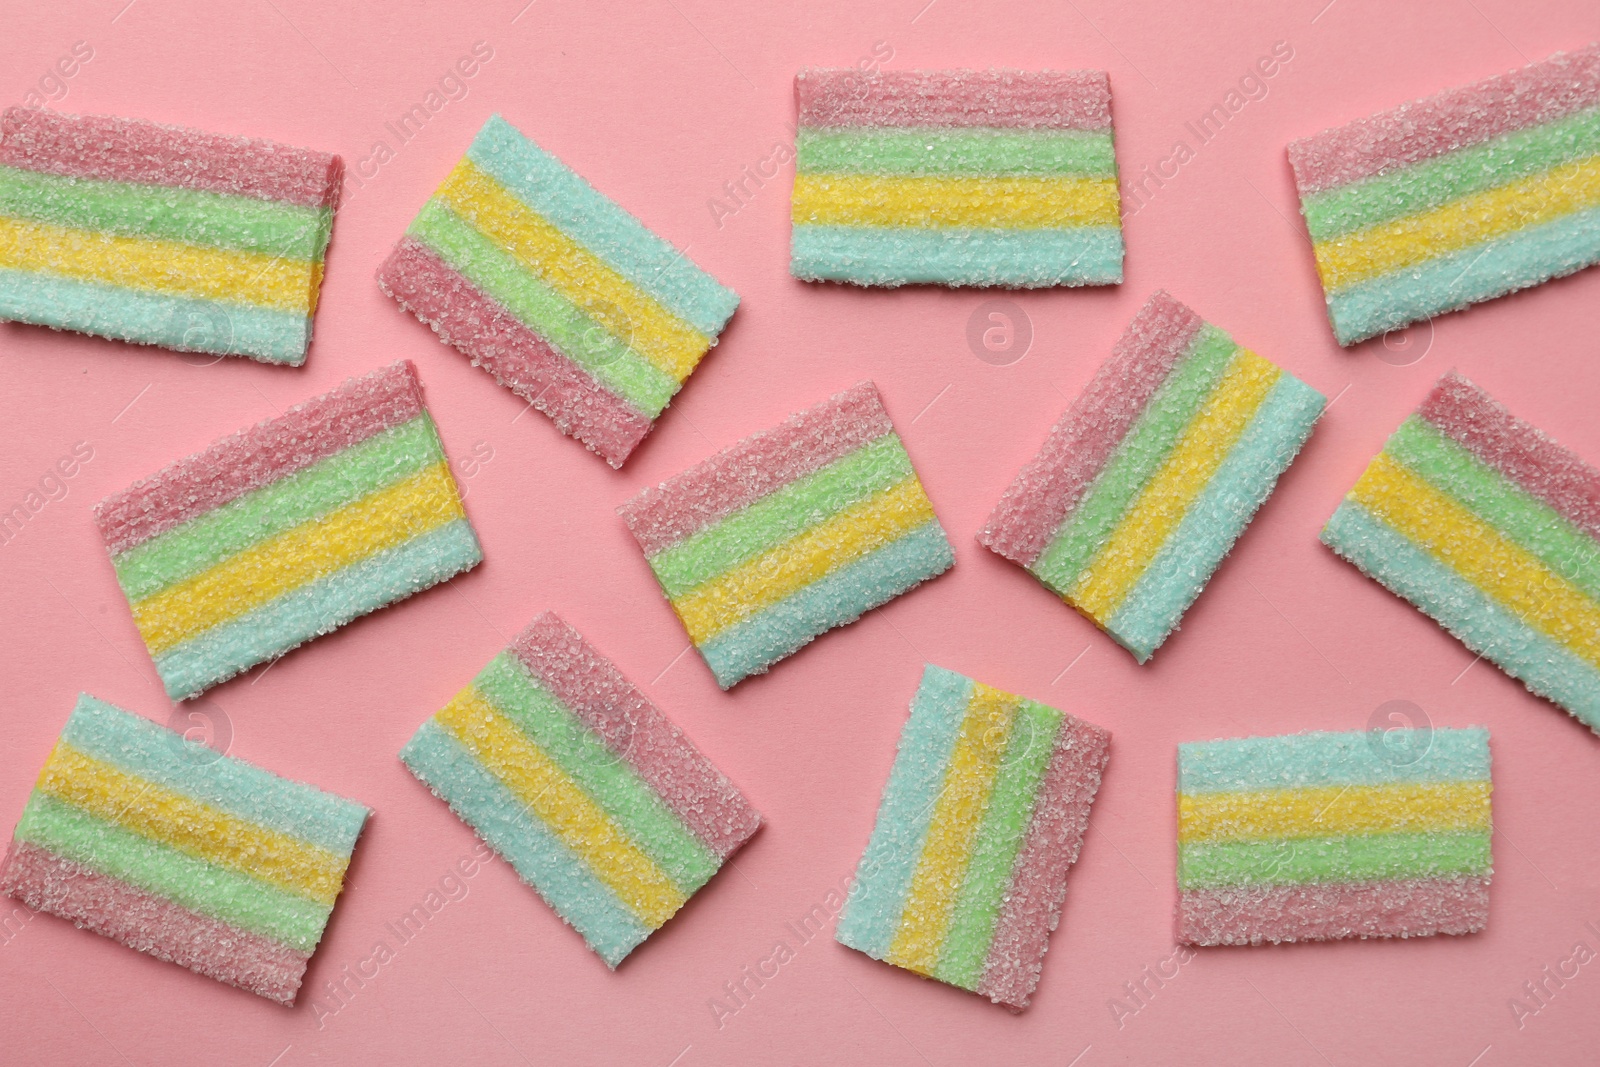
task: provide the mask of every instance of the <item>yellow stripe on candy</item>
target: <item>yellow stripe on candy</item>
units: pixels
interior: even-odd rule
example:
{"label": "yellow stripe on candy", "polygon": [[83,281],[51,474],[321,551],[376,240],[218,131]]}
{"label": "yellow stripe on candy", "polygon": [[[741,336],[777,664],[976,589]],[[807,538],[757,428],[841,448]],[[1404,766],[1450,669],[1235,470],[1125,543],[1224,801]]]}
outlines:
{"label": "yellow stripe on candy", "polygon": [[1490,783],[1486,781],[1335,786],[1234,793],[1182,794],[1179,799],[1179,842],[1190,843],[1371,834],[1392,832],[1435,833],[1490,829]]}
{"label": "yellow stripe on candy", "polygon": [[685,379],[709,346],[712,340],[675,315],[526,205],[468,159],[463,159],[434,195],[569,301],[584,310],[612,335],[679,382]]}
{"label": "yellow stripe on candy", "polygon": [[792,200],[792,221],[801,224],[919,227],[987,227],[1025,229],[1120,225],[1119,193],[1115,179],[1050,177],[964,178],[820,174],[801,174],[795,176]]}
{"label": "yellow stripe on candy", "polygon": [[650,929],[658,928],[680,908],[687,899],[674,883],[561,768],[487,701],[475,688],[469,686],[435,716],[435,720],[526,805],[529,813],[561,841]]}
{"label": "yellow stripe on candy", "polygon": [[885,960],[929,976],[934,974],[989,800],[1020,699],[981,684],[975,684],[929,825],[928,832],[901,911],[900,923]]}
{"label": "yellow stripe on candy", "polygon": [[58,742],[37,781],[38,790],[99,818],[210,863],[243,873],[330,907],[338,895],[349,858],[212,807],[146,779],[131,775],[77,750],[66,742]]}
{"label": "yellow stripe on candy", "polygon": [[732,625],[771,606],[843,566],[889,544],[934,518],[931,504],[915,475],[837,514],[796,537],[740,565],[672,602],[692,640],[699,646]]}
{"label": "yellow stripe on candy", "polygon": [[1352,489],[1350,499],[1446,564],[1533,629],[1564,645],[1585,661],[1600,667],[1600,607],[1553,570],[1387,455],[1380,452]]}
{"label": "yellow stripe on candy", "polygon": [[1080,574],[1068,600],[1102,625],[1116,612],[1216,472],[1282,374],[1278,367],[1246,349],[1237,349],[1223,377],[1100,550]]}
{"label": "yellow stripe on candy", "polygon": [[1324,286],[1329,292],[1571,214],[1600,204],[1600,156],[1593,156],[1500,187],[1463,197],[1430,211],[1406,217],[1314,246]]}
{"label": "yellow stripe on candy", "polygon": [[394,547],[465,515],[446,463],[439,462],[406,479],[234,555],[214,567],[131,605],[136,625],[153,654],[164,652],[200,633],[386,549]]}
{"label": "yellow stripe on candy", "polygon": [[314,311],[322,272],[321,262],[270,256],[260,253],[201,247],[168,240],[122,236],[0,216],[0,268],[37,272],[168,295],[232,302],[311,316]]}

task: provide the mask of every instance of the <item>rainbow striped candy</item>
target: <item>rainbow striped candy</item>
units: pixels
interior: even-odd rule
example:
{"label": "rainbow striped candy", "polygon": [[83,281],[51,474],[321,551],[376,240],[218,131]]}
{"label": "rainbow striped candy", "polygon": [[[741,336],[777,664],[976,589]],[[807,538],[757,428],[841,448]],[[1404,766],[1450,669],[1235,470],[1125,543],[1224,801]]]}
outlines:
{"label": "rainbow striped candy", "polygon": [[1439,622],[1472,649],[1600,733],[1600,471],[1514,415],[1469,381],[1453,371],[1443,376],[1417,411],[1400,425],[1321,531],[1322,542]]}
{"label": "rainbow striped candy", "polygon": [[870,956],[991,998],[1018,1010],[1026,1007],[1039,979],[1049,936],[1058,922],[1067,889],[1066,875],[1077,857],[1109,751],[1109,733],[1063,712],[978,683],[957,673],[928,665],[912,705],[874,828],[835,933],[838,941]]}
{"label": "rainbow striped candy", "polygon": [[1336,339],[1345,346],[1418,320],[1487,300],[1600,262],[1600,44],[1559,54],[1517,70],[1408,104],[1296,142],[1288,148]]}
{"label": "rainbow striped candy", "polygon": [[1178,942],[1201,945],[1236,945],[1272,942],[1473,933],[1487,923],[1491,854],[1490,756],[1487,730],[1422,728],[1303,734],[1182,744],[1178,748]]}
{"label": "rainbow striped candy", "polygon": [[1174,629],[1305,441],[1326,403],[1321,394],[1235,341],[1164,292],[1157,292],[1136,316],[1088,386],[1054,427],[1039,454],[1018,474],[978,536],[981,543],[1023,567],[1144,662]]}
{"label": "rainbow striped candy", "polygon": [[558,616],[543,613],[446,706],[423,724],[399,755],[407,767],[518,871],[612,968],[676,913],[757,830],[762,819],[739,792],[636,687]]}
{"label": "rainbow striped candy", "polygon": [[799,113],[791,216],[793,225],[791,271],[797,278],[885,286],[913,283],[1019,287],[1121,283],[1124,252],[1107,74],[1100,71],[884,71],[868,74],[850,68],[801,70],[795,80]]}
{"label": "rainbow striped candy", "polygon": [[770,430],[752,436],[640,495],[619,509],[691,639],[723,689],[767,669],[831,628],[844,625],[951,567],[954,554],[873,383],[864,381]]}
{"label": "rainbow striped candy", "polygon": [[311,955],[320,941],[369,810],[357,803],[230,758],[138,716],[83,693],[38,778],[0,869],[0,892],[135,949],[284,1004],[294,1003]]}
{"label": "rainbow striped candy", "polygon": [[264,362],[300,365],[305,359],[344,168],[338,156],[275,144],[120,118],[60,115],[50,110],[12,107],[0,114],[0,318],[180,350],[245,355]]}
{"label": "rainbow striped candy", "polygon": [[377,274],[382,289],[493,376],[615,467],[621,467],[715,341],[739,303],[736,295],[496,114],[487,121],[458,165],[420,212]]}
{"label": "rainbow striped candy", "polygon": [[182,700],[365,614],[438,583],[481,562],[481,547],[465,514],[433,421],[424,406],[420,382],[410,361],[399,361],[288,410],[284,415],[227,437],[98,503],[94,515],[137,625],[170,697]]}

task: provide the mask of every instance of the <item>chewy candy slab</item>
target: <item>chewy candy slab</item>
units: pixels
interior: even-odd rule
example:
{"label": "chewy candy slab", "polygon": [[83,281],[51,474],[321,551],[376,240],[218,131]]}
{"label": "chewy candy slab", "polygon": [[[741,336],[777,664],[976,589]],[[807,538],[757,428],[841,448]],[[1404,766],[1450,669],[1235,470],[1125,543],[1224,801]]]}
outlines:
{"label": "chewy candy slab", "polygon": [[1018,474],[977,537],[982,544],[1026,569],[1144,662],[1175,628],[1303,444],[1326,404],[1324,396],[1245,347],[1164,292],[1157,292],[1136,316],[1090,383],[1052,430],[1039,454]]}
{"label": "chewy candy slab", "polygon": [[381,289],[490,374],[616,468],[621,466],[715,341],[737,306],[738,297],[612,201],[497,115],[487,121],[458,165],[423,208],[377,273]]}
{"label": "chewy candy slab", "polygon": [[1600,45],[1590,45],[1463,88],[1450,90],[1293,143],[1288,148],[1336,339],[1344,345],[1564,275],[1600,261]]}
{"label": "chewy candy slab", "polygon": [[540,616],[445,707],[423,724],[399,755],[407,767],[485,840],[613,967],[673,916],[759,828],[761,817],[737,790],[650,701],[572,628],[551,612]]}
{"label": "chewy candy slab", "polygon": [[1100,71],[881,71],[873,74],[847,69],[804,69],[795,77],[798,106],[791,271],[798,279],[882,286],[923,283],[957,286],[1032,287],[1121,283],[1124,252],[1107,74]]}
{"label": "chewy candy slab", "polygon": [[137,625],[170,697],[182,700],[359,617],[474,567],[483,558],[412,365],[402,361],[362,376],[252,428],[238,432],[98,503],[94,515]]}
{"label": "chewy candy slab", "polygon": [[369,810],[362,805],[219,753],[138,716],[83,694],[37,780],[0,869],[0,892],[135,949],[284,1004],[294,1004],[310,956],[320,941]]}
{"label": "chewy candy slab", "polygon": [[752,436],[640,495],[619,509],[691,639],[723,689],[767,669],[828,630],[843,625],[951,567],[954,554],[873,383],[864,381],[774,428]]}
{"label": "chewy candy slab", "polygon": [[1321,532],[1323,543],[1430,616],[1482,656],[1600,733],[1600,471],[1509,411],[1468,380],[1453,371],[1442,377],[1417,411],[1405,420],[1364,472]]}
{"label": "chewy candy slab", "polygon": [[0,318],[178,350],[247,356],[264,362],[300,365],[306,357],[343,169],[340,157],[268,142],[120,118],[63,115],[44,109],[11,107],[0,116]]}
{"label": "chewy candy slab", "polygon": [[1206,945],[1474,933],[1487,922],[1491,856],[1490,756],[1486,729],[1427,729],[1302,734],[1182,744],[1178,748],[1178,942]]}
{"label": "chewy candy slab", "polygon": [[1068,870],[1077,858],[1109,751],[1109,733],[1061,711],[981,684],[929,664],[914,700],[872,834],[835,933],[837,941],[872,957],[989,997],[1018,1011],[1026,1007],[1039,979],[1043,958],[1066,896]]}

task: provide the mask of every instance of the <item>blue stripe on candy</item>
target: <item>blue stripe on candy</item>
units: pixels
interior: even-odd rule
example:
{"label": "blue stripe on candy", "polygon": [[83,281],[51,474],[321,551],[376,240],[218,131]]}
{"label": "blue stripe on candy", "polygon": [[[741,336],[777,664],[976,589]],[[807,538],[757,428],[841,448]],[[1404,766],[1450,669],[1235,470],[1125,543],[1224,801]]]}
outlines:
{"label": "blue stripe on candy", "polygon": [[467,519],[458,519],[281,596],[229,622],[213,627],[154,659],[169,696],[182,700],[257,664],[284,653],[303,642],[329,632],[358,617],[445,580],[481,562],[483,553]]}
{"label": "blue stripe on candy", "polygon": [[857,868],[856,877],[835,931],[836,940],[880,960],[887,955],[899,925],[905,899],[917,866],[947,770],[975,686],[969,678],[929,664],[915,696],[869,842]]}
{"label": "blue stripe on candy", "polygon": [[497,114],[487,121],[470,146],[466,156],[544,218],[590,250],[673,313],[714,340],[738,305],[739,297],[702,270],[672,246]]}
{"label": "blue stripe on candy", "polygon": [[1286,373],[1278,380],[1199,497],[1192,504],[1109,623],[1106,631],[1144,663],[1178,624],[1306,440],[1326,404],[1324,396]]}
{"label": "blue stripe on candy", "polygon": [[527,883],[613,968],[651,934],[611,890],[597,879],[587,865],[533,817],[517,797],[430,718],[399,753],[403,763],[508,862]]}
{"label": "blue stripe on candy", "polygon": [[746,677],[765,670],[829,629],[849,623],[923,581],[939,575],[954,563],[953,551],[939,522],[930,520],[893,542],[821,578],[765,610],[725,630],[698,649],[724,690]]}
{"label": "blue stripe on candy", "polygon": [[1522,621],[1464,578],[1354,501],[1344,500],[1322,531],[1321,540],[1340,555],[1439,622],[1466,645],[1523,682],[1533,692],[1555,702],[1591,728],[1600,733],[1600,672]]}
{"label": "blue stripe on candy", "polygon": [[249,356],[267,362],[299,366],[304,363],[312,329],[311,319],[291,312],[228,302],[171,296],[27,271],[0,268],[0,321],[23,322],[178,350]]}
{"label": "blue stripe on candy", "polygon": [[1327,295],[1330,319],[1340,345],[1348,345],[1414,321],[1503,295],[1600,262],[1600,207],[1568,215],[1538,226],[1525,228],[1503,238],[1431,259],[1424,263],[1339,289]]}
{"label": "blue stripe on candy", "polygon": [[1029,287],[1121,283],[1124,247],[1121,227],[1089,226],[1060,229],[992,229],[869,227],[800,224],[793,226],[791,274],[805,280],[827,280],[889,286],[912,283],[985,286],[998,285]]}
{"label": "blue stripe on candy", "polygon": [[1186,795],[1296,788],[1490,780],[1490,756],[1487,730],[1479,727],[1377,733],[1368,731],[1320,732],[1179,744],[1178,749],[1178,792]]}
{"label": "blue stripe on candy", "polygon": [[350,854],[370,812],[365,806],[221,754],[156,723],[83,693],[61,735],[61,740],[93,758],[254,823],[312,843],[340,855]]}

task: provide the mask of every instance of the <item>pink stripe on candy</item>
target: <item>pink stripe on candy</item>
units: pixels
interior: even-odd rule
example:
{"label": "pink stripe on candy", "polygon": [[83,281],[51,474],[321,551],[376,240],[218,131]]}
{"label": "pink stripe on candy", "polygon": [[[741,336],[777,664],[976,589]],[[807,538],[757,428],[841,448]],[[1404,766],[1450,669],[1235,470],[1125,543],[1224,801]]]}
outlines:
{"label": "pink stripe on candy", "polygon": [[618,509],[647,556],[652,556],[792,482],[814,472],[879,437],[895,431],[874,384],[866,380],[816,406],[792,416],[775,428],[752,435],[654,488],[648,488]]}
{"label": "pink stripe on candy", "polygon": [[812,68],[799,71],[795,80],[800,126],[926,126],[1099,129],[1111,127],[1109,79],[1104,71],[1020,71],[1012,70],[884,71],[868,74],[853,68]]}
{"label": "pink stripe on candy", "polygon": [[231,435],[101,501],[94,509],[95,520],[112,555],[120,554],[179,525],[424,413],[420,382],[410,361],[401,361],[349,381],[330,392],[289,409],[284,415]]}
{"label": "pink stripe on candy", "polygon": [[1232,887],[1180,893],[1177,928],[1178,943],[1201,945],[1241,945],[1268,942],[1473,933],[1484,928],[1488,913],[1489,878],[1399,880],[1362,883]]}
{"label": "pink stripe on candy", "polygon": [[571,435],[594,450],[613,467],[619,467],[652,429],[651,420],[602,386],[420,242],[404,236],[378,271],[379,287],[437,333],[442,341],[461,350],[502,384],[549,416],[560,432]]}
{"label": "pink stripe on candy", "polygon": [[1064,720],[1034,807],[1034,811],[990,946],[978,992],[1019,1011],[1027,1006],[1041,975],[1042,961],[1066,896],[1068,870],[1077,859],[1088,824],[1089,812],[1109,756],[1110,733],[1101,728],[1068,716]]}
{"label": "pink stripe on candy", "polygon": [[135,949],[286,1005],[294,1003],[310,957],[279,943],[189,910],[165,898],[143,891],[27,842],[14,842],[0,873],[0,892],[17,898],[35,910],[58,916]]}
{"label": "pink stripe on candy", "polygon": [[1569,53],[1557,53],[1537,63],[1463,87],[1451,89],[1289,144],[1288,153],[1302,197],[1498,137],[1507,133],[1548,122],[1600,104],[1600,44]]}
{"label": "pink stripe on candy", "polygon": [[43,109],[10,107],[0,117],[0,165],[72,177],[181,187],[314,207],[335,207],[343,181],[343,162],[337,155],[292,147],[265,140],[214,134],[192,129],[114,117],[65,115]]}
{"label": "pink stripe on candy", "polygon": [[1535,427],[1512,415],[1507,409],[1459,373],[1451,371],[1441,378],[1417,413],[1472,452],[1478,458],[1551,507],[1594,538],[1600,538],[1600,472]]}
{"label": "pink stripe on candy", "polygon": [[1131,321],[1106,362],[1052,430],[1038,455],[1023,468],[997,505],[977,539],[992,550],[1024,567],[1033,566],[1177,363],[1190,351],[1203,323],[1197,314],[1164,291],[1157,291]]}
{"label": "pink stripe on candy", "polygon": [[739,848],[758,828],[762,819],[739,792],[649,700],[575,630],[551,611],[537,617],[513,642],[512,651],[542,685],[606,741],[607,746],[626,761],[710,850],[723,860]]}

